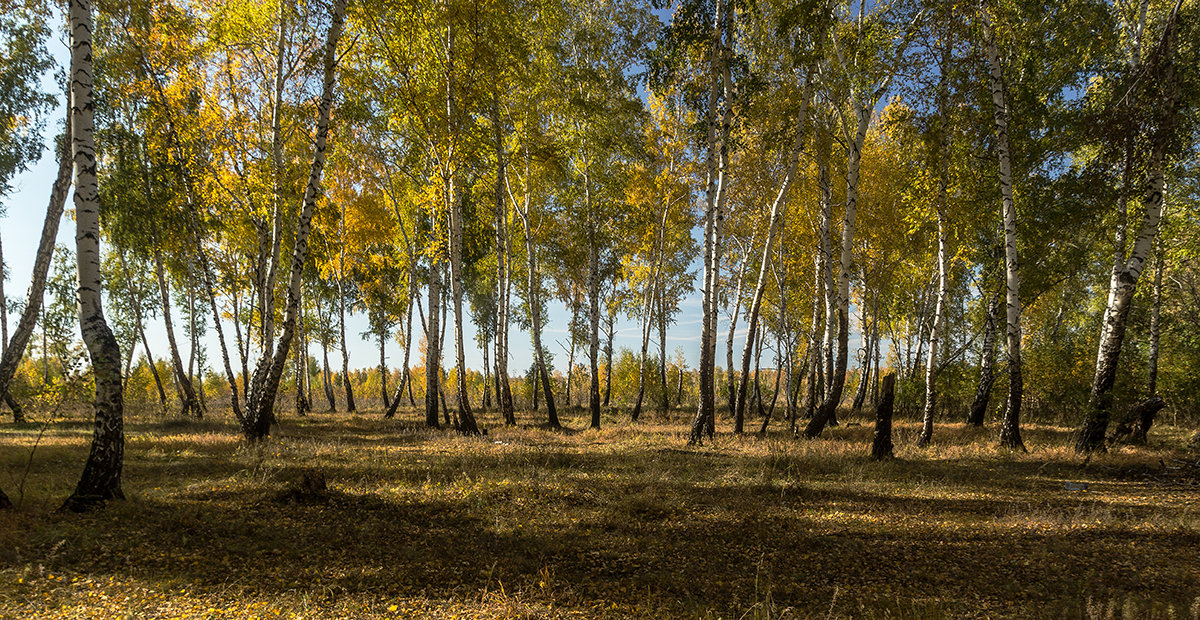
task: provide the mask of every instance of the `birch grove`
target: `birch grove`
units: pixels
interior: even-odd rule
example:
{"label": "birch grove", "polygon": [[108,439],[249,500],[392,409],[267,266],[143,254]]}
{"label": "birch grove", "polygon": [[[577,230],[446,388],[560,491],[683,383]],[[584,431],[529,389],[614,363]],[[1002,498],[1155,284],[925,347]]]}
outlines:
{"label": "birch grove", "polygon": [[[888,425],[915,441],[890,443],[896,453],[942,443],[951,424],[988,428],[989,441],[1022,452],[1026,427],[1072,430],[1073,449],[1090,454],[1123,443],[1178,442],[1200,424],[1193,391],[1200,350],[1190,335],[1200,308],[1196,118],[1200,102],[1194,2],[933,3],[682,1],[665,10],[641,0],[307,2],[140,0],[128,11],[72,0],[65,15],[71,36],[69,145],[54,144],[51,118],[49,32],[20,14],[0,26],[30,36],[32,57],[0,66],[11,89],[0,95],[1,336],[0,387],[17,430],[85,404],[95,416],[95,440],[71,508],[84,509],[121,497],[122,419],[161,418],[236,424],[247,443],[271,441],[275,426],[296,416],[350,415],[480,439],[492,426],[596,433],[671,424],[691,449],[752,428],[793,441],[841,441],[889,402]],[[73,182],[77,231],[74,281],[54,256],[56,229]],[[51,198],[40,231],[30,229],[16,195],[39,182]],[[57,176],[28,177],[38,156],[58,158]]]}

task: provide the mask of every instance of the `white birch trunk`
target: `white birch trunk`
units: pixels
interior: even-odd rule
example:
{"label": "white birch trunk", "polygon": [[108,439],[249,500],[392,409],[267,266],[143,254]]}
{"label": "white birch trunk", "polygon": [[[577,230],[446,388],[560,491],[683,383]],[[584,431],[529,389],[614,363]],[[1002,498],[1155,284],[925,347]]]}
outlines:
{"label": "white birch trunk", "polygon": [[730,33],[729,9],[725,0],[716,0],[712,37],[712,45],[709,56],[710,82],[707,115],[706,191],[704,257],[705,263],[702,302],[702,325],[698,404],[697,413],[692,424],[689,443],[700,443],[705,436],[711,438],[715,432],[715,352],[718,315],[718,292],[722,247],[728,164],[728,138],[731,121],[730,109],[732,92],[727,43],[725,39]]}
{"label": "white birch trunk", "polygon": [[1009,393],[1000,435],[1000,444],[1007,448],[1024,451],[1024,445],[1020,433],[1020,413],[1023,390],[1021,362],[1021,310],[1019,292],[1020,285],[1015,206],[1013,200],[1011,164],[1008,134],[1008,111],[1002,67],[989,16],[981,7],[980,14],[982,20],[992,96],[998,163],[998,181],[1001,189],[1004,233],[1005,237],[1006,310],[1006,339],[1009,368]]}
{"label": "white birch trunk", "polygon": [[90,0],[71,0],[69,7],[71,58],[71,113],[75,191],[76,247],[77,255],[79,316],[82,336],[90,356],[95,380],[94,431],[88,457],[80,480],[73,493],[65,502],[64,508],[78,511],[94,507],[108,500],[124,498],[121,484],[124,442],[123,427],[123,399],[120,348],[106,322],[102,307],[102,300],[99,203],[97,165],[95,154],[92,46],[92,17]]}
{"label": "white birch trunk", "polygon": [[342,35],[346,8],[346,0],[333,0],[331,24],[325,41],[322,92],[319,106],[313,159],[297,223],[291,266],[283,332],[272,355],[260,358],[247,408],[246,421],[242,427],[248,440],[252,442],[266,438],[274,418],[274,407],[280,381],[294,334],[300,299],[303,269],[307,256],[309,231],[326,158],[330,114],[332,106],[338,43]]}

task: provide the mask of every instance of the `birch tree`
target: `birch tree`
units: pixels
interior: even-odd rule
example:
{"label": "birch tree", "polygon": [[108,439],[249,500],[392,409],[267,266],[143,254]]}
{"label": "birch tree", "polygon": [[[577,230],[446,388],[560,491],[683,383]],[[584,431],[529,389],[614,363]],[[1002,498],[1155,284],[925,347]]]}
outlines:
{"label": "birch tree", "polygon": [[254,373],[243,430],[248,441],[255,442],[266,438],[274,419],[274,405],[280,381],[294,335],[300,300],[302,274],[307,252],[311,222],[326,158],[331,110],[333,102],[338,43],[342,35],[346,10],[346,0],[332,0],[331,21],[324,46],[322,90],[318,106],[314,155],[296,227],[294,248],[291,263],[284,326],[278,343],[273,349],[273,354],[262,356]]}
{"label": "birch tree", "polygon": [[1075,450],[1082,453],[1103,450],[1112,406],[1112,389],[1116,379],[1119,360],[1126,330],[1127,318],[1139,278],[1149,258],[1162,215],[1165,173],[1179,122],[1181,91],[1176,65],[1176,50],[1182,0],[1177,0],[1166,19],[1161,38],[1146,60],[1145,65],[1135,64],[1136,82],[1131,87],[1132,91],[1122,103],[1129,106],[1129,114],[1147,110],[1149,132],[1145,165],[1144,189],[1141,197],[1142,223],[1127,259],[1111,280],[1100,337],[1087,414],[1077,436]]}
{"label": "birch tree", "polygon": [[121,481],[124,452],[123,385],[121,371],[121,351],[104,318],[101,294],[99,192],[96,172],[92,42],[92,8],[89,0],[71,0],[68,11],[71,52],[71,115],[74,171],[79,317],[82,335],[91,359],[95,385],[94,433],[83,473],[74,491],[64,504],[64,508],[76,511],[88,510],[112,499],[124,499]]}
{"label": "birch tree", "polygon": [[1011,154],[1009,144],[1009,109],[1006,99],[1004,73],[990,15],[981,2],[978,11],[983,33],[983,42],[989,70],[989,85],[992,96],[995,148],[998,163],[997,178],[1001,194],[1004,237],[1004,254],[1006,293],[1006,348],[1008,361],[1009,383],[1007,402],[1000,432],[1000,445],[1013,450],[1025,451],[1020,432],[1020,415],[1023,392],[1021,360],[1021,320],[1020,281],[1016,210],[1013,198]]}

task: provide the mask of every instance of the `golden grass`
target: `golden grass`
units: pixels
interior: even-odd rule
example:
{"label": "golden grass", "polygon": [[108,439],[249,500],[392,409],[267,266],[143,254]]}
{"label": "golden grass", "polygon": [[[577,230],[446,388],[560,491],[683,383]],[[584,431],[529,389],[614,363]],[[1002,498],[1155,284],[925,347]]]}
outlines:
{"label": "golden grass", "polygon": [[[194,423],[139,421],[129,423],[125,482],[128,499],[86,516],[53,512],[75,483],[85,452],[90,428],[84,420],[57,421],[41,438],[20,498],[15,491],[40,428],[0,428],[0,484],[22,508],[0,516],[0,617],[108,618],[585,617],[839,618],[848,617],[989,617],[1200,618],[1200,489],[1154,481],[1160,463],[1183,457],[1184,429],[1157,429],[1149,447],[1117,449],[1086,464],[1068,449],[1068,429],[1035,426],[1026,429],[1027,455],[997,450],[991,431],[939,425],[930,449],[915,448],[916,424],[897,424],[897,460],[877,463],[866,458],[871,430],[865,426],[832,428],[822,440],[804,441],[783,433],[721,437],[700,447],[686,448],[686,419],[630,424],[611,411],[601,431],[553,431],[531,425],[507,429],[488,413],[489,436],[475,439],[423,428],[411,412],[392,422],[373,415],[287,417],[267,444],[247,448],[228,420]],[[329,482],[329,493],[304,500],[284,493],[300,470],[320,468]],[[1088,483],[1087,491],[1067,491],[1067,483]],[[580,416],[566,421],[574,429],[587,425]]]}

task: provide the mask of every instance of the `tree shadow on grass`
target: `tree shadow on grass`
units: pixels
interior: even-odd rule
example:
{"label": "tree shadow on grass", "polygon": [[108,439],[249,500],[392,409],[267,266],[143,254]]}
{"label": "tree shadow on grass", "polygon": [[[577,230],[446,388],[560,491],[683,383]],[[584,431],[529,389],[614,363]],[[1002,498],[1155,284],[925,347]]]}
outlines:
{"label": "tree shadow on grass", "polygon": [[[696,477],[695,468],[712,466],[711,459],[676,455],[578,454],[548,449],[542,453],[515,451],[471,455],[473,477],[481,471],[498,472],[512,480],[508,487],[464,486],[462,490],[418,490],[425,465],[401,459],[375,474],[379,491],[362,491],[356,466],[325,466],[331,491],[316,502],[282,501],[280,484],[292,471],[242,487],[218,488],[202,485],[165,496],[135,498],[88,516],[53,516],[30,542],[37,547],[63,542],[58,569],[92,576],[115,575],[159,584],[272,596],[301,592],[325,601],[352,594],[374,597],[416,596],[467,601],[495,583],[583,610],[600,603],[653,600],[667,614],[688,614],[703,610],[737,613],[750,608],[768,585],[777,604],[825,611],[836,591],[869,610],[901,600],[932,600],[948,615],[1044,615],[1050,609],[1078,610],[1088,594],[1144,592],[1167,600],[1187,602],[1200,588],[1200,570],[1193,558],[1200,539],[1195,531],[1146,531],[1117,526],[1077,529],[1066,523],[1046,531],[988,526],[1013,503],[996,497],[950,498],[894,495],[853,484],[827,485],[790,474],[787,479],[728,483],[722,471]],[[746,458],[740,468],[770,472],[769,457]],[[999,480],[979,490],[982,496],[1003,486]],[[228,469],[189,476],[233,475]],[[1132,517],[1150,516],[1149,508]]]}

